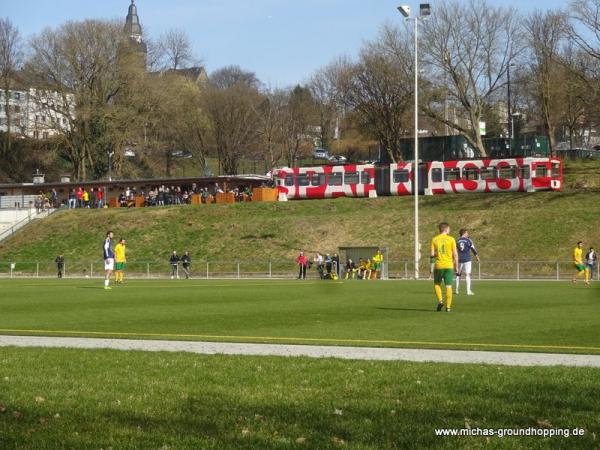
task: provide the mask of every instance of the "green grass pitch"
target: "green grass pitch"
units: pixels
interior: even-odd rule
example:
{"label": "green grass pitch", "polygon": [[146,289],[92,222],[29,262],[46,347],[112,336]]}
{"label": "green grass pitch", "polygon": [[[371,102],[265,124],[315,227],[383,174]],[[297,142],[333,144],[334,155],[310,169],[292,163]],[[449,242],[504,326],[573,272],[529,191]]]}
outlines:
{"label": "green grass pitch", "polygon": [[452,313],[434,312],[436,303],[431,282],[371,281],[330,282],[315,280],[300,281],[282,280],[265,281],[225,280],[206,281],[192,280],[130,281],[109,291],[102,289],[102,280],[25,280],[0,280],[0,334],[17,334],[182,339],[227,341],[429,348],[588,353],[600,354],[600,282],[588,287],[581,283],[574,285],[564,282],[474,282],[475,296],[455,295]]}

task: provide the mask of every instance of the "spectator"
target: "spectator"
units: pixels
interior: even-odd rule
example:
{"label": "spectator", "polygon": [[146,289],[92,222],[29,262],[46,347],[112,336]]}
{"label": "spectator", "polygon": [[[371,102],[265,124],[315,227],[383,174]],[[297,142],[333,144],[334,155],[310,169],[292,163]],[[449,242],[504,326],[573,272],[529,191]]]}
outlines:
{"label": "spectator", "polygon": [[299,274],[298,279],[306,280],[306,274],[308,263],[308,259],[305,255],[303,251],[301,251],[299,255],[296,259],[296,261],[299,267]]}
{"label": "spectator", "polygon": [[597,262],[597,254],[593,247],[590,247],[589,251],[586,253],[585,258],[585,262],[589,272],[589,278],[591,282],[593,279],[594,272],[594,268]]}
{"label": "spectator", "polygon": [[189,279],[190,275],[190,271],[189,271],[191,263],[191,259],[189,253],[189,251],[186,251],[181,259],[182,263],[182,265],[186,280],[187,279]]}
{"label": "spectator", "polygon": [[180,257],[178,256],[176,251],[174,250],[169,260],[169,261],[171,268],[171,279],[175,278],[179,279],[178,272],[178,266],[180,261]]}
{"label": "spectator", "polygon": [[356,274],[358,269],[356,265],[352,259],[348,258],[346,262],[345,269],[346,273],[345,274],[345,279],[348,279],[350,275],[354,280],[356,278]]}
{"label": "spectator", "polygon": [[96,203],[98,208],[103,208],[104,204],[104,192],[103,188],[98,188],[96,195]]}
{"label": "spectator", "polygon": [[83,206],[83,191],[82,187],[79,187],[76,193],[77,204],[77,208],[82,208]]}
{"label": "spectator", "polygon": [[339,277],[341,273],[340,268],[340,262],[339,255],[336,253],[334,253],[332,258],[333,270],[335,273],[337,277]]}
{"label": "spectator", "polygon": [[64,259],[63,255],[59,255],[55,258],[55,262],[57,265],[57,275],[59,279],[62,279],[63,277],[64,263]]}
{"label": "spectator", "polygon": [[325,259],[325,269],[326,267],[327,278],[331,278],[331,275],[333,263],[332,258],[330,255],[331,254],[326,254]]}
{"label": "spectator", "polygon": [[324,278],[323,261],[323,256],[318,252],[314,255],[313,261],[315,265],[316,263],[316,268],[319,275],[322,280]]}
{"label": "spectator", "polygon": [[69,209],[74,209],[76,206],[76,194],[75,189],[71,189],[71,190],[69,193],[68,199]]}
{"label": "spectator", "polygon": [[82,195],[83,205],[85,208],[89,208],[89,206],[90,200],[88,191],[84,189]]}
{"label": "spectator", "polygon": [[53,208],[58,208],[59,204],[58,203],[58,194],[55,188],[53,188],[51,192],[51,203]]}
{"label": "spectator", "polygon": [[95,208],[97,207],[96,198],[96,193],[94,189],[95,188],[90,188],[89,195],[89,207],[91,208]]}
{"label": "spectator", "polygon": [[363,279],[364,275],[365,275],[366,265],[365,261],[361,258],[359,258],[358,267],[358,279]]}

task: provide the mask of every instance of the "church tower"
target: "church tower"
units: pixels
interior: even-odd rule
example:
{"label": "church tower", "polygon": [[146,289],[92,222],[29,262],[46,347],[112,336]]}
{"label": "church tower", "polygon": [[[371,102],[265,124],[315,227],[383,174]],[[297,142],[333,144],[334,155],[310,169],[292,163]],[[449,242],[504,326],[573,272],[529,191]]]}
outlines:
{"label": "church tower", "polygon": [[144,60],[146,59],[147,47],[142,38],[142,29],[140,24],[136,6],[134,0],[131,0],[131,3],[129,7],[124,28],[124,32],[129,38],[133,50],[137,53],[143,54]]}

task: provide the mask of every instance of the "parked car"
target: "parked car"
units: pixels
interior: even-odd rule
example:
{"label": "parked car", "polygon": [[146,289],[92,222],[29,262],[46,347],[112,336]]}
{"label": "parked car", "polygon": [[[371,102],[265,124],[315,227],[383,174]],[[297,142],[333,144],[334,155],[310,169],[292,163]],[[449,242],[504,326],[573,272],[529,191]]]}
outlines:
{"label": "parked car", "polygon": [[334,164],[339,164],[347,162],[347,158],[345,156],[339,155],[332,155],[332,156],[328,158],[328,162]]}
{"label": "parked car", "polygon": [[323,148],[315,148],[313,151],[313,159],[327,159],[329,158],[329,154],[327,150]]}

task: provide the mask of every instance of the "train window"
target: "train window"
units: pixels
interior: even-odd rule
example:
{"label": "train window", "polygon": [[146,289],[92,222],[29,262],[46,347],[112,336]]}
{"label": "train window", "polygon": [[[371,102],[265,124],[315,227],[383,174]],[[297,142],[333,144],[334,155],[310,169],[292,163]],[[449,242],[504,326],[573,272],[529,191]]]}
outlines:
{"label": "train window", "polygon": [[296,177],[296,182],[298,186],[309,186],[309,178],[307,174],[298,174]]}
{"label": "train window", "polygon": [[321,186],[324,184],[325,178],[324,174],[318,173],[313,173],[311,177],[311,185],[314,186]]}
{"label": "train window", "polygon": [[479,169],[475,168],[467,168],[463,169],[463,178],[466,180],[478,180],[479,178]]}
{"label": "train window", "polygon": [[363,171],[361,174],[361,180],[362,184],[370,184],[371,178],[370,173],[366,171]]}
{"label": "train window", "polygon": [[552,164],[552,169],[551,176],[554,177],[559,177],[560,175],[560,163],[555,162],[553,163]]}
{"label": "train window", "polygon": [[396,183],[405,183],[409,181],[409,174],[408,170],[394,170],[393,175],[393,182]]}
{"label": "train window", "polygon": [[344,175],[344,183],[347,184],[358,184],[359,182],[359,174],[356,172],[346,172]]}
{"label": "train window", "polygon": [[498,169],[500,179],[509,179],[516,178],[516,167],[514,166],[503,166]]}
{"label": "train window", "polygon": [[331,186],[337,186],[342,185],[342,173],[338,172],[334,172],[329,174],[328,180],[328,184]]}
{"label": "train window", "polygon": [[449,168],[444,170],[444,180],[447,181],[455,181],[459,179],[460,179],[460,169],[456,168]]}
{"label": "train window", "polygon": [[523,166],[520,166],[519,171],[519,177],[523,179],[529,179],[531,174],[530,167],[527,165]]}
{"label": "train window", "polygon": [[547,175],[547,169],[545,165],[538,165],[536,168],[536,177],[540,178],[541,177],[546,177]]}
{"label": "train window", "polygon": [[480,174],[481,180],[485,180],[492,179],[496,178],[496,170],[495,168],[491,168],[487,168],[481,169]]}
{"label": "train window", "polygon": [[291,175],[286,175],[284,180],[285,186],[292,186],[294,185],[293,176]]}
{"label": "train window", "polygon": [[442,180],[442,169],[440,168],[433,168],[431,171],[432,182],[441,182]]}

